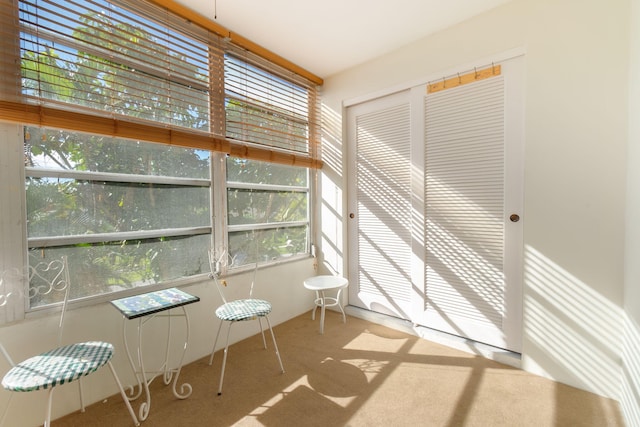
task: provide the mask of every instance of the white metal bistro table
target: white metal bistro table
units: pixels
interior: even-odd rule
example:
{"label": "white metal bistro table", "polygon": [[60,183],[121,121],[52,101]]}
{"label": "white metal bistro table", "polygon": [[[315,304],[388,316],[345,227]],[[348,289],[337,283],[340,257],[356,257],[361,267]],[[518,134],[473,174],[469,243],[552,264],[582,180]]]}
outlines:
{"label": "white metal bistro table", "polygon": [[[304,280],[304,288],[315,291],[316,295],[314,302],[315,306],[312,312],[312,320],[315,320],[315,312],[319,306],[321,310],[320,327],[320,333],[323,334],[324,328],[325,311],[326,307],[332,307],[337,306],[341,311],[344,323],[346,323],[346,316],[343,308],[341,304],[341,296],[342,290],[348,286],[348,280],[342,276],[324,275],[319,275]],[[336,297],[326,296],[324,292],[330,292],[337,291]]]}
{"label": "white metal bistro table", "polygon": [[[145,392],[146,400],[141,403],[139,410],[139,419],[143,422],[148,416],[151,404],[149,385],[158,375],[162,374],[165,386],[173,381],[173,394],[179,399],[186,399],[192,394],[192,386],[187,383],[181,385],[179,394],[176,388],[189,338],[189,320],[185,309],[186,305],[200,301],[200,298],[176,288],[170,288],[119,299],[110,302],[120,311],[126,320],[138,319],[137,368],[134,362],[129,347],[126,331],[126,321],[123,322],[123,338],[127,355],[138,384],[138,390],[135,395],[129,396],[129,400],[136,400]],[[142,353],[142,326],[148,321],[156,317],[168,317],[168,328],[164,362],[158,371],[147,371],[144,365],[144,359]],[[173,369],[169,367],[169,350],[171,339],[171,320],[177,317],[184,317],[186,324],[186,331],[183,349],[178,366]],[[173,308],[181,310],[176,314],[171,313]],[[133,386],[130,391],[133,395]],[[151,377],[146,376],[151,373]]]}

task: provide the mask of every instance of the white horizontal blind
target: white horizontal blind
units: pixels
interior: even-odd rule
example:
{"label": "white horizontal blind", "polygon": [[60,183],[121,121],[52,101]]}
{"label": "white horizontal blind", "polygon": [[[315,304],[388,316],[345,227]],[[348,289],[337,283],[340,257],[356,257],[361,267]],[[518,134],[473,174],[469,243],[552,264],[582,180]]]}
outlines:
{"label": "white horizontal blind", "polygon": [[316,123],[319,113],[315,96],[316,88],[309,82],[298,77],[293,73],[266,61],[250,53],[230,46],[225,57],[225,85],[226,137],[252,144],[261,145],[302,154],[312,154],[310,142],[316,140],[319,127]]}
{"label": "white horizontal blind", "polygon": [[20,2],[20,32],[23,63],[22,81],[23,95],[43,103],[54,101],[75,107],[94,110],[100,114],[108,113],[206,131],[210,131],[209,90],[210,73],[209,56],[210,42],[218,37],[192,26],[183,26],[177,32],[170,15],[161,9],[143,3],[133,10],[131,5],[124,7],[113,1],[70,0],[65,2],[42,0],[26,0]]}
{"label": "white horizontal blind", "polygon": [[425,169],[426,173],[426,225],[426,257],[425,310],[446,314],[447,318],[460,318],[500,328],[503,316],[504,292],[503,258],[504,226],[504,85],[502,75],[489,79],[427,95],[425,99],[426,129]]}
{"label": "white horizontal blind", "polygon": [[356,118],[357,158],[357,180],[358,252],[358,272],[359,292],[378,296],[394,311],[407,304],[398,304],[399,300],[406,302],[411,298],[411,190],[410,133],[410,107],[408,103],[361,115]]}
{"label": "white horizontal blind", "polygon": [[[320,167],[320,137],[319,88],[308,78],[274,63],[264,51],[259,49],[263,56],[247,51],[235,44],[233,38],[223,38],[205,25],[197,25],[152,1],[138,0],[0,0],[0,120],[32,125],[223,152],[238,157],[308,167]],[[207,18],[197,17],[200,24]],[[245,45],[252,43],[240,38]]]}

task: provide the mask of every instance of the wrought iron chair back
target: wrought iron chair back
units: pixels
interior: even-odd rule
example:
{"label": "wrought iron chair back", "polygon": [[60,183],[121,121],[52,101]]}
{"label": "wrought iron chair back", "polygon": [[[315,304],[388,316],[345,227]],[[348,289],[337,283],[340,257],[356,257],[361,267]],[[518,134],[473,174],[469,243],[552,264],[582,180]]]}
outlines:
{"label": "wrought iron chair back", "polygon": [[62,257],[49,261],[38,261],[31,263],[28,268],[29,276],[29,299],[31,307],[42,305],[60,305],[60,314],[58,325],[57,345],[61,346],[63,336],[65,316],[71,287],[67,257]]}
{"label": "wrought iron chair back", "polygon": [[[55,387],[69,382],[78,381],[80,394],[81,412],[85,410],[81,378],[94,372],[104,365],[108,365],[135,425],[140,425],[111,362],[114,349],[112,343],[93,341],[62,345],[65,316],[71,289],[71,282],[66,256],[55,259],[30,262],[26,276],[29,280],[28,295],[30,307],[60,305],[60,314],[58,322],[57,347],[16,364],[0,341],[0,350],[12,367],[3,377],[2,386],[7,390],[13,392],[29,392],[41,389],[48,389],[48,399],[44,427],[50,426],[53,391]],[[23,302],[24,292],[11,281],[23,282],[19,273],[7,272],[0,275],[0,307],[10,308],[12,299],[20,298]],[[10,403],[10,399],[4,411],[0,424],[3,426]]]}

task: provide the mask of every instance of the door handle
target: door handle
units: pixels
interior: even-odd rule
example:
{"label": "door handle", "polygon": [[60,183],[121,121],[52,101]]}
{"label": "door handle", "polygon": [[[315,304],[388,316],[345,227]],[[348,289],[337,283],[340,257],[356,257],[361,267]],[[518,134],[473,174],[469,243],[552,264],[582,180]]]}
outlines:
{"label": "door handle", "polygon": [[520,216],[516,214],[511,214],[509,218],[511,222],[518,222],[520,220]]}

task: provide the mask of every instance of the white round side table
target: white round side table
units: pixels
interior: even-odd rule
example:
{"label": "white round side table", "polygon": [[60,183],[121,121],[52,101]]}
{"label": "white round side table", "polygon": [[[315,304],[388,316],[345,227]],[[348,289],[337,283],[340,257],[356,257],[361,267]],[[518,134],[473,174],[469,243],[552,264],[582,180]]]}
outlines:
{"label": "white round side table", "polygon": [[[316,292],[316,297],[314,302],[315,306],[312,312],[312,320],[315,320],[315,313],[317,308],[320,307],[321,311],[320,326],[320,333],[323,334],[324,330],[325,308],[337,306],[342,313],[343,319],[343,323],[346,323],[346,316],[340,301],[341,293],[348,285],[348,280],[345,278],[340,276],[324,275],[319,275],[304,280],[304,284],[305,288]],[[336,297],[326,296],[324,292],[331,291],[337,291]]]}

